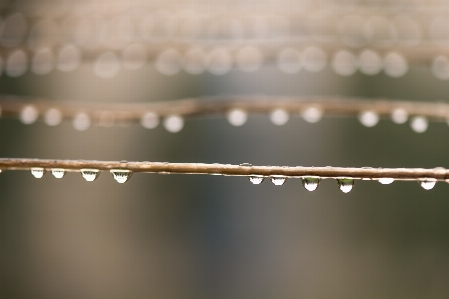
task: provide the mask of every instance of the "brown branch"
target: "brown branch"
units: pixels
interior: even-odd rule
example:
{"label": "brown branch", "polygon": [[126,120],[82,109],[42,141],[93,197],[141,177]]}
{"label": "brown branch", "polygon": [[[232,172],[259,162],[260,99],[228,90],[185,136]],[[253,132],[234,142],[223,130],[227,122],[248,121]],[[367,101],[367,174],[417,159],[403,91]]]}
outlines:
{"label": "brown branch", "polygon": [[268,177],[273,176],[298,177],[316,176],[322,178],[343,178],[366,179],[392,178],[396,180],[436,180],[443,181],[449,179],[449,170],[442,168],[429,169],[415,168],[369,168],[325,167],[307,167],[297,166],[293,167],[279,166],[253,166],[249,164],[234,165],[226,164],[181,163],[153,162],[102,161],[64,160],[26,159],[2,158],[0,161],[0,169],[5,170],[28,170],[32,168],[42,168],[47,170],[56,169],[63,169],[70,172],[77,172],[83,169],[95,169],[101,171],[108,171],[116,169],[127,170],[134,172],[140,172],[169,174],[201,174],[233,176],[245,176],[256,175]]}
{"label": "brown branch", "polygon": [[19,118],[22,109],[28,106],[32,106],[36,108],[41,119],[48,109],[58,109],[64,119],[71,119],[81,112],[86,113],[95,122],[99,122],[106,117],[114,121],[139,121],[145,113],[152,112],[161,117],[176,115],[187,117],[209,116],[225,115],[233,109],[241,109],[249,113],[256,113],[265,114],[279,108],[284,109],[292,114],[298,114],[308,108],[313,107],[318,109],[326,116],[346,116],[357,115],[365,111],[373,111],[380,116],[389,117],[397,109],[402,109],[410,116],[414,115],[426,117],[435,121],[445,121],[449,114],[449,104],[438,102],[427,102],[393,101],[384,99],[368,100],[360,98],[340,97],[320,97],[316,96],[310,97],[267,97],[263,96],[209,97],[150,103],[90,103],[53,101],[36,98],[1,95],[0,104],[3,116],[15,118]]}

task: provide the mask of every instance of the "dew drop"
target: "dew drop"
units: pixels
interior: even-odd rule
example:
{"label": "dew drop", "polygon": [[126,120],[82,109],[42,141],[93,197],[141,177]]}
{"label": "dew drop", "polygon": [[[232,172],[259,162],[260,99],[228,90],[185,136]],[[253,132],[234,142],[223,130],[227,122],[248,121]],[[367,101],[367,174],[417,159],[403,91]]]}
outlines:
{"label": "dew drop", "polygon": [[234,109],[230,111],[229,111],[227,115],[227,119],[230,124],[234,126],[241,126],[245,124],[247,120],[248,116],[246,111],[239,109]]}
{"label": "dew drop", "polygon": [[253,184],[261,184],[264,180],[265,179],[264,176],[258,175],[251,175],[249,176],[248,177],[249,181]]}
{"label": "dew drop", "polygon": [[181,131],[184,126],[184,120],[181,116],[175,115],[171,115],[164,119],[164,120],[163,124],[167,131],[171,132],[172,133],[176,133],[180,131]]}
{"label": "dew drop", "polygon": [[158,126],[159,124],[159,118],[157,114],[152,112],[148,112],[144,114],[141,119],[141,124],[144,128],[148,129],[152,129]]}
{"label": "dew drop", "polygon": [[65,169],[57,168],[53,169],[51,169],[51,172],[54,177],[59,179],[64,177],[65,173],[66,173]]}
{"label": "dew drop", "polygon": [[348,51],[344,50],[340,50],[342,51],[337,52],[332,61],[332,67],[334,71],[338,74],[342,76],[351,76],[357,71],[358,65],[357,57],[352,53]]}
{"label": "dew drop", "polygon": [[28,105],[24,107],[23,108],[20,112],[20,117],[19,115],[20,121],[24,124],[31,124],[35,122],[37,120],[39,113],[36,107],[32,105]]}
{"label": "dew drop", "polygon": [[316,123],[322,119],[323,114],[322,110],[319,109],[315,107],[310,107],[302,111],[301,115],[305,121],[309,122],[310,123]]}
{"label": "dew drop", "polygon": [[392,121],[397,124],[402,124],[408,121],[408,113],[405,109],[399,108],[396,109],[394,109],[391,115]]}
{"label": "dew drop", "polygon": [[52,109],[47,110],[44,115],[44,122],[49,126],[55,126],[61,123],[63,117],[61,111],[57,109],[53,108],[50,108]]}
{"label": "dew drop", "polygon": [[133,172],[129,170],[117,169],[113,169],[109,171],[112,173],[112,174],[115,180],[119,183],[125,183],[131,177],[132,173]]}
{"label": "dew drop", "polygon": [[239,165],[239,166],[244,167],[252,167],[253,165],[249,163],[242,163],[240,164]]}
{"label": "dew drop", "polygon": [[283,176],[273,175],[274,176],[270,176],[270,178],[273,184],[277,186],[281,186],[282,185],[286,182],[287,178],[288,177]]}
{"label": "dew drop", "polygon": [[376,112],[372,111],[364,111],[359,114],[358,118],[362,125],[363,125],[366,127],[374,127],[379,121],[379,116]]}
{"label": "dew drop", "polygon": [[81,169],[80,171],[83,177],[86,181],[91,182],[96,180],[100,173],[98,169]]}
{"label": "dew drop", "polygon": [[381,57],[375,51],[369,50],[365,50],[359,55],[360,70],[363,74],[371,76],[378,74],[382,69],[383,67],[383,62]]}
{"label": "dew drop", "polygon": [[309,191],[315,191],[318,187],[321,180],[321,178],[320,177],[316,177],[308,176],[310,177],[305,177],[301,178],[304,188]]}
{"label": "dew drop", "polygon": [[88,129],[89,128],[91,124],[91,120],[89,116],[85,113],[78,113],[74,118],[72,123],[74,128],[79,131],[84,131]]}
{"label": "dew drop", "polygon": [[427,190],[431,190],[435,185],[437,180],[428,178],[429,179],[424,179],[419,181],[420,186],[424,189]]}
{"label": "dew drop", "polygon": [[413,131],[414,131],[417,133],[422,133],[426,131],[428,127],[428,122],[426,118],[424,117],[418,116],[416,116],[412,118],[410,122],[410,125]]}
{"label": "dew drop", "polygon": [[394,178],[380,178],[378,179],[379,183],[384,184],[390,184],[394,182]]}
{"label": "dew drop", "polygon": [[339,187],[342,192],[347,193],[351,191],[353,189],[354,183],[355,182],[354,179],[348,178],[340,178],[342,179],[337,179],[337,182]]}
{"label": "dew drop", "polygon": [[289,112],[284,109],[274,109],[270,114],[270,119],[272,123],[278,126],[281,126],[287,123],[289,119]]}
{"label": "dew drop", "polygon": [[402,54],[394,52],[390,52],[392,53],[387,54],[384,61],[385,65],[384,72],[389,76],[394,78],[398,78],[401,77],[407,73],[408,69],[408,65],[407,61]]}
{"label": "dew drop", "polygon": [[44,168],[31,168],[31,174],[36,178],[42,178],[44,176],[45,172],[46,172]]}

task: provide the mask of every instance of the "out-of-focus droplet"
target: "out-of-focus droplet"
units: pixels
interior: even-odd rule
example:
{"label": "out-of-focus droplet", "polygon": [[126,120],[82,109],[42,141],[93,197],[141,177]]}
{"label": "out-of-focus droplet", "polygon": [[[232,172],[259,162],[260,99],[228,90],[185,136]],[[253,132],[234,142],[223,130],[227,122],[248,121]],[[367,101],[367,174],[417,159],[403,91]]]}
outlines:
{"label": "out-of-focus droplet", "polygon": [[428,122],[427,118],[420,116],[414,116],[410,121],[410,125],[413,131],[414,131],[417,133],[422,133],[426,131],[428,127]]}
{"label": "out-of-focus droplet", "polygon": [[166,130],[172,133],[174,133],[178,132],[182,130],[184,126],[184,120],[181,116],[177,115],[171,115],[169,116],[168,116],[164,119],[163,124]]}
{"label": "out-of-focus droplet", "polygon": [[231,70],[233,63],[233,61],[231,55],[226,50],[222,49],[216,49],[212,51],[207,55],[207,68],[209,72],[215,75],[223,75],[227,73]]}
{"label": "out-of-focus droplet", "polygon": [[379,116],[376,112],[372,111],[363,111],[363,112],[359,114],[358,118],[362,125],[363,125],[366,127],[372,127],[376,125],[379,121]]}
{"label": "out-of-focus droplet", "polygon": [[89,115],[85,113],[81,112],[83,113],[78,113],[74,118],[72,123],[74,128],[79,131],[84,131],[86,130],[90,127],[91,123],[91,119]]}
{"label": "out-of-focus droplet", "polygon": [[28,64],[28,59],[26,53],[22,50],[16,50],[7,58],[6,63],[5,72],[8,76],[13,77],[19,77],[23,75],[24,75],[27,70]]}
{"label": "out-of-focus droplet", "polygon": [[334,71],[338,74],[342,76],[351,76],[357,71],[358,65],[357,57],[352,53],[346,50],[342,50],[338,52],[337,52],[332,61],[332,67]]}
{"label": "out-of-focus droplet", "polygon": [[278,68],[285,73],[290,74],[294,74],[300,71],[302,66],[301,63],[301,54],[298,50],[291,48],[285,48],[278,54],[277,61]]}
{"label": "out-of-focus droplet", "polygon": [[342,179],[337,179],[337,182],[339,187],[342,192],[346,193],[350,192],[353,188],[355,181],[354,179],[348,178],[340,178]]}
{"label": "out-of-focus droplet", "polygon": [[59,179],[63,178],[66,173],[66,170],[61,168],[54,168],[56,169],[51,169],[51,172],[54,177]]}
{"label": "out-of-focus droplet", "polygon": [[80,171],[82,175],[82,176],[86,181],[90,182],[95,181],[98,177],[100,173],[101,172],[97,169],[81,169]]}
{"label": "out-of-focus droplet", "polygon": [[281,126],[287,123],[289,119],[289,112],[284,109],[274,109],[270,114],[270,119],[272,123],[278,126]]}
{"label": "out-of-focus droplet", "polygon": [[274,185],[279,186],[283,185],[286,182],[287,178],[288,177],[276,175],[272,175],[274,176],[270,176],[271,181]]}
{"label": "out-of-focus droplet", "polygon": [[132,171],[128,170],[118,169],[113,169],[109,171],[112,173],[112,174],[115,180],[119,183],[124,183],[127,181],[128,181],[132,174]]}
{"label": "out-of-focus droplet", "polygon": [[31,174],[36,178],[42,178],[44,176],[45,172],[46,172],[44,168],[37,167],[35,168],[31,168]]}
{"label": "out-of-focus droplet", "polygon": [[370,76],[378,74],[382,70],[383,66],[383,62],[381,56],[376,52],[372,50],[365,50],[360,54],[359,59],[359,68],[362,73]]}
{"label": "out-of-focus droplet", "polygon": [[234,109],[230,111],[229,111],[226,116],[229,123],[234,126],[241,126],[245,124],[247,120],[248,117],[247,112],[241,109]]}
{"label": "out-of-focus droplet", "polygon": [[310,72],[318,72],[322,70],[326,67],[327,61],[327,57],[325,52],[319,48],[315,47],[308,47],[304,49],[302,57],[303,57],[303,65],[304,69]]}
{"label": "out-of-focus droplet", "polygon": [[264,57],[262,53],[258,48],[249,46],[247,46],[242,48],[237,52],[236,59],[237,66],[241,71],[248,72],[252,72],[256,71],[260,68],[263,63],[264,59]]}
{"label": "out-of-focus droplet", "polygon": [[49,48],[44,48],[37,51],[33,58],[32,63],[31,69],[35,74],[40,75],[44,75],[49,73],[53,70],[55,62],[55,60],[54,56],[52,52]]}
{"label": "out-of-focus droplet", "polygon": [[399,53],[395,52],[390,52],[390,53],[386,55],[384,62],[385,67],[384,68],[384,72],[389,76],[394,78],[398,78],[401,77],[407,73],[408,69],[408,65],[407,61],[404,57],[404,56]]}
{"label": "out-of-focus droplet", "polygon": [[420,180],[418,181],[421,187],[426,190],[431,190],[435,185],[437,180],[429,178],[427,179]]}
{"label": "out-of-focus droplet", "polygon": [[261,184],[264,180],[265,179],[264,176],[258,175],[249,175],[248,177],[249,181],[253,184]]}
{"label": "out-of-focus droplet", "polygon": [[116,54],[112,52],[107,52],[105,53],[104,53],[98,57],[94,64],[94,71],[95,73],[98,77],[106,79],[111,78],[115,76],[119,73],[121,66],[120,61]]}
{"label": "out-of-focus droplet", "polygon": [[420,26],[416,20],[406,15],[399,15],[394,18],[393,22],[397,32],[397,39],[398,37],[397,43],[398,43],[404,46],[408,46],[408,47],[417,45],[421,42],[422,38],[422,31]]}
{"label": "out-of-focus droplet", "polygon": [[135,43],[126,47],[122,52],[122,56],[123,66],[125,69],[132,70],[136,70],[143,67],[145,65],[146,59],[146,51],[145,47],[141,44],[137,43]]}
{"label": "out-of-focus droplet", "polygon": [[200,48],[192,48],[186,52],[183,60],[183,64],[184,70],[188,73],[193,75],[197,75],[202,73],[205,71],[206,67],[206,54],[204,50]]}
{"label": "out-of-focus droplet", "polygon": [[2,26],[1,44],[5,47],[14,47],[19,45],[22,41],[27,32],[27,23],[25,17],[20,13],[14,13],[6,18]]}
{"label": "out-of-focus droplet", "polygon": [[304,120],[310,123],[316,123],[320,121],[323,116],[323,113],[321,109],[314,107],[309,107],[307,108],[301,112],[301,115]]}
{"label": "out-of-focus droplet", "polygon": [[63,118],[61,111],[55,108],[50,108],[52,109],[47,110],[44,115],[44,122],[49,126],[55,126],[60,124]]}
{"label": "out-of-focus droplet", "polygon": [[167,49],[158,56],[155,62],[155,68],[162,74],[172,76],[170,75],[175,75],[179,73],[181,69],[181,59],[180,55],[177,50],[173,49]]}
{"label": "out-of-focus droplet", "polygon": [[81,62],[81,56],[80,52],[77,47],[76,47],[72,45],[67,45],[61,49],[58,56],[58,60],[56,68],[61,71],[64,72],[68,72],[75,71],[80,66]]}
{"label": "out-of-focus droplet", "polygon": [[397,124],[402,124],[408,121],[408,113],[405,109],[399,108],[397,108],[393,110],[391,116],[392,121]]}
{"label": "out-of-focus droplet", "polygon": [[318,187],[321,180],[321,178],[319,177],[313,176],[309,176],[307,177],[303,177],[301,178],[304,188],[309,191],[315,191]]}
{"label": "out-of-focus droplet", "polygon": [[446,56],[440,55],[435,58],[432,63],[431,68],[433,75],[437,78],[443,80],[449,80],[449,60]]}
{"label": "out-of-focus droplet", "polygon": [[378,179],[379,183],[384,184],[390,184],[394,182],[394,178],[380,178]]}
{"label": "out-of-focus droplet", "polygon": [[39,113],[36,107],[32,105],[26,105],[21,109],[19,117],[20,121],[24,124],[31,124],[35,122],[38,119]]}
{"label": "out-of-focus droplet", "polygon": [[152,112],[148,112],[144,114],[141,119],[141,124],[144,128],[148,129],[152,129],[157,127],[159,124],[159,117],[156,113]]}

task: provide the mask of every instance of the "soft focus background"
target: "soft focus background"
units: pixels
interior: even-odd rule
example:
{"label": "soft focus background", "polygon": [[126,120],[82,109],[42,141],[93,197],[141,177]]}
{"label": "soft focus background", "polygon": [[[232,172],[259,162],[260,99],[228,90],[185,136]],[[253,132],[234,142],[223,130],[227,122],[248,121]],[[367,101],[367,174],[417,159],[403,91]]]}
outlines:
{"label": "soft focus background", "polygon": [[[396,182],[388,186],[374,181],[357,181],[351,193],[342,194],[334,180],[324,180],[315,192],[305,191],[299,179],[290,179],[281,188],[266,180],[262,185],[252,185],[246,178],[215,176],[136,174],[125,184],[117,184],[109,173],[102,173],[94,183],[88,183],[78,173],[69,173],[60,181],[48,174],[38,181],[27,171],[5,171],[0,176],[0,298],[318,298],[446,298],[449,291],[449,185],[439,182],[433,190],[425,191],[415,182]],[[96,102],[149,102],[208,95],[234,94],[297,95],[339,95],[419,100],[445,100],[448,93],[448,82],[437,77],[429,62],[409,63],[408,71],[398,78],[383,72],[370,76],[359,72],[345,77],[332,67],[330,51],[325,69],[318,72],[300,71],[290,75],[278,67],[275,58],[267,60],[250,73],[236,66],[220,75],[210,69],[192,75],[171,59],[167,69],[155,53],[156,66],[152,59],[137,69],[121,68],[123,56],[114,54],[102,72],[94,58],[104,53],[120,53],[121,48],[112,44],[88,47],[69,39],[64,26],[49,26],[59,33],[37,35],[46,48],[56,52],[69,44],[79,48],[83,61],[71,71],[57,69],[41,73],[32,70],[34,48],[27,39],[34,24],[51,18],[58,25],[73,14],[79,27],[79,19],[122,14],[129,17],[135,1],[3,1],[0,38],[5,72],[0,79],[0,93],[6,94],[41,96],[54,99]],[[267,116],[251,115],[243,127],[233,127],[223,118],[187,119],[183,130],[175,134],[166,131],[161,125],[151,131],[138,125],[106,127],[93,126],[84,132],[76,131],[68,121],[52,128],[40,121],[28,126],[15,119],[0,119],[0,157],[221,163],[267,165],[406,167],[448,167],[449,129],[445,123],[431,123],[426,133],[417,134],[406,124],[398,125],[384,118],[373,128],[363,127],[356,118],[326,118],[313,125],[294,114],[285,126],[274,126]],[[429,26],[436,17],[447,20],[449,3],[442,1],[350,1],[288,2],[248,1],[243,3],[210,1],[192,2],[155,2],[139,13],[156,21],[171,23],[177,10],[193,18],[197,9],[212,16],[234,14],[237,20],[249,20],[252,15],[277,14],[291,29],[264,38],[256,47],[267,57],[288,43],[293,30],[291,24],[309,16],[309,11],[325,11],[331,16],[357,15],[367,21],[371,13],[389,22],[396,14],[419,21],[421,34],[409,33],[410,39],[419,37],[413,45],[400,45],[397,35],[390,46],[407,59],[416,47],[445,52],[446,47],[429,43]],[[316,47],[353,49],[357,54],[370,45],[368,39],[357,45],[345,43],[337,31],[335,41],[322,45],[309,36],[302,43]],[[145,47],[172,51],[193,41],[171,36],[167,41],[145,40]],[[215,41],[224,47],[235,42],[234,37],[221,39],[213,29],[206,39],[205,53],[211,50]],[[19,35],[23,19],[8,25],[8,17],[17,13],[26,20],[26,34]],[[15,51],[23,51],[29,58],[25,64],[18,58],[8,66],[8,57]],[[297,18],[281,18],[301,8]],[[285,33],[286,42],[274,40]],[[197,29],[214,27],[207,22]],[[100,42],[100,38],[92,37],[92,43]],[[178,21],[177,28],[188,26]],[[248,36],[241,32],[240,42]],[[24,64],[27,72],[19,73]],[[440,31],[447,34],[449,26]]]}

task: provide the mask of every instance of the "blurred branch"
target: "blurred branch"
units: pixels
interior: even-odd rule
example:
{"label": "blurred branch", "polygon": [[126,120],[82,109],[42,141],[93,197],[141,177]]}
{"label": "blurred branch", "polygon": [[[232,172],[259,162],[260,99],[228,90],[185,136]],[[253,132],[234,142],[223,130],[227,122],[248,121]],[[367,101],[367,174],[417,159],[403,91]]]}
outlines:
{"label": "blurred branch", "polygon": [[135,172],[142,172],[168,174],[201,174],[235,176],[249,176],[253,175],[266,176],[302,177],[315,176],[322,178],[342,178],[369,179],[392,178],[396,180],[445,180],[449,179],[449,170],[442,168],[429,169],[415,168],[372,168],[318,167],[307,167],[297,166],[293,167],[279,166],[255,166],[246,163],[241,165],[219,164],[187,163],[149,162],[105,161],[63,160],[25,159],[2,158],[0,161],[0,169],[5,170],[28,170],[32,168],[42,168],[47,170],[56,169],[63,169],[67,171],[76,172],[82,169],[95,169],[101,171],[107,171],[119,169]]}

